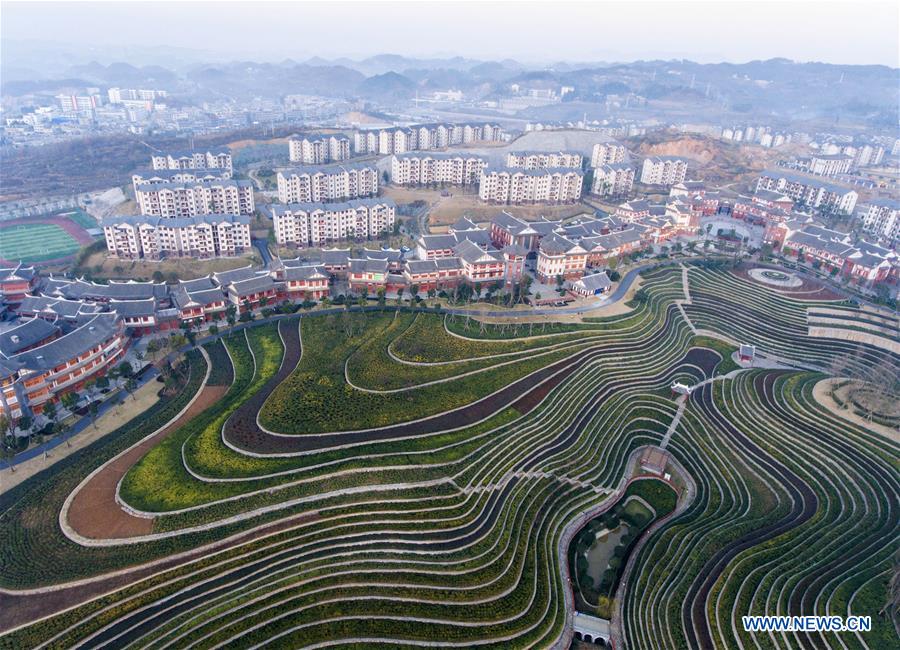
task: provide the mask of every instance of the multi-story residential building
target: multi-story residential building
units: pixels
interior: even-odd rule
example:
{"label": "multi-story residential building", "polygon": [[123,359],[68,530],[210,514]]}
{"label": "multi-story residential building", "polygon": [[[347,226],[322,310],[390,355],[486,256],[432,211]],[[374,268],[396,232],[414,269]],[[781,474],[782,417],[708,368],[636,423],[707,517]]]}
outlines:
{"label": "multi-story residential building", "polygon": [[149,184],[153,185],[166,183],[177,184],[189,184],[199,182],[208,182],[213,183],[232,179],[232,170],[225,168],[220,169],[202,170],[141,170],[132,174],[132,180],[133,186],[136,192],[139,185]]}
{"label": "multi-story residential building", "polygon": [[787,195],[795,201],[811,208],[842,211],[848,214],[852,214],[858,198],[857,192],[844,186],[812,176],[781,169],[763,171],[757,182],[756,191],[767,190]]}
{"label": "multi-story residential building", "polygon": [[68,113],[90,113],[102,104],[101,98],[98,94],[76,95],[61,94],[56,96],[62,111]]}
{"label": "multi-story residential building", "polygon": [[830,155],[822,154],[814,154],[808,159],[806,171],[814,175],[827,176],[836,176],[840,174],[845,174],[849,172],[853,161],[853,157],[848,155],[840,154],[834,154]]}
{"label": "multi-story residential building", "polygon": [[151,158],[151,165],[154,170],[217,169],[233,169],[231,153],[226,150],[199,152],[195,151],[164,154],[153,154]]}
{"label": "multi-story residential building", "polygon": [[543,282],[552,282],[561,277],[565,279],[576,279],[582,276],[587,266],[588,251],[576,243],[556,233],[552,233],[541,240],[538,251],[536,270],[538,278]]}
{"label": "multi-story residential building", "polygon": [[431,184],[470,185],[478,183],[482,171],[487,165],[487,161],[484,157],[449,153],[444,154],[432,153],[407,153],[392,156],[391,182],[398,185],[427,185]]}
{"label": "multi-story residential building", "polygon": [[534,170],[516,169],[497,169],[488,167],[482,170],[479,185],[479,196],[482,201],[513,204],[524,203],[568,203],[578,201],[582,195],[583,173],[580,169],[538,169]]}
{"label": "multi-story residential building", "polygon": [[487,123],[481,124],[456,124],[443,123],[415,125],[404,127],[397,127],[359,130],[354,135],[354,150],[358,153],[369,153],[387,155],[400,154],[412,151],[444,149],[449,146],[483,141],[492,142],[500,142],[503,138],[503,130],[497,125]]}
{"label": "multi-story residential building", "polygon": [[626,161],[626,150],[623,145],[613,142],[607,142],[605,143],[598,143],[593,146],[591,158],[591,166],[596,168],[606,164],[620,164]]}
{"label": "multi-story residential building", "polygon": [[306,165],[320,164],[344,161],[350,159],[350,140],[347,136],[339,135],[301,136],[293,136],[288,140],[290,161]]}
{"label": "multi-story residential building", "polygon": [[883,160],[885,152],[884,146],[865,144],[856,149],[853,164],[856,167],[876,166],[881,164]]}
{"label": "multi-story residential building", "polygon": [[640,179],[642,183],[650,185],[661,185],[670,186],[684,181],[686,177],[688,166],[687,160],[674,156],[652,156],[644,160]]}
{"label": "multi-story residential building", "polygon": [[157,99],[162,99],[168,96],[167,91],[156,89],[131,89],[114,87],[107,90],[108,98],[110,104],[121,104],[130,101],[154,101]]}
{"label": "multi-story residential building", "polygon": [[856,211],[856,217],[862,221],[864,230],[885,241],[890,246],[895,245],[900,239],[900,201],[893,199],[873,199],[859,207]]}
{"label": "multi-story residential building", "polygon": [[614,163],[612,164],[602,164],[594,169],[591,193],[598,196],[622,196],[632,193],[635,171],[628,163]]}
{"label": "multi-story residential building", "polygon": [[298,246],[322,246],[335,242],[352,239],[361,240],[374,238],[382,234],[393,230],[395,222],[396,204],[390,199],[370,198],[337,203],[293,203],[285,205],[271,205],[270,209],[273,220],[276,240],[279,244]]}
{"label": "multi-story residential building", "polygon": [[135,189],[136,199],[142,214],[167,218],[200,216],[206,214],[230,214],[253,215],[255,208],[252,182],[242,180],[217,180],[215,181],[196,181],[180,183],[141,183]]}
{"label": "multi-story residential building", "polygon": [[583,157],[580,153],[568,151],[551,152],[529,151],[519,151],[507,153],[506,166],[510,168],[535,169],[552,168],[574,168],[581,169],[583,162]]}
{"label": "multi-story residential building", "polygon": [[12,422],[25,415],[42,412],[47,403],[56,401],[64,393],[80,389],[87,381],[102,375],[123,356],[127,348],[129,338],[125,332],[124,324],[114,311],[95,315],[68,334],[0,360],[0,410]]}
{"label": "multi-story residential building", "polygon": [[281,171],[277,173],[278,196],[280,203],[305,203],[331,201],[340,201],[378,195],[378,170],[373,165],[361,164],[347,164],[318,167],[299,167]]}
{"label": "multi-story residential building", "polygon": [[121,258],[138,258],[159,259],[165,257],[182,256],[205,258],[235,256],[251,249],[250,218],[245,215],[223,214],[209,214],[193,217],[164,218],[141,216],[117,216],[104,218],[101,222],[109,254]]}

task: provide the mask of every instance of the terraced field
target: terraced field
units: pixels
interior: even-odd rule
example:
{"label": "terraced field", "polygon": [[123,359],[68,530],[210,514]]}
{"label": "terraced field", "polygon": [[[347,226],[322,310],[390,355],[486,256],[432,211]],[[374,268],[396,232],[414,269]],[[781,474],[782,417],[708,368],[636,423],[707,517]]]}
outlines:
{"label": "terraced field", "polygon": [[[808,305],[721,270],[669,267],[648,272],[628,314],[583,323],[512,328],[433,313],[373,312],[283,319],[231,334],[188,355],[178,390],[112,434],[0,497],[0,647],[451,647],[472,648],[569,647],[574,610],[566,551],[582,526],[617,503],[643,471],[638,460],[649,447],[665,448],[678,505],[634,542],[615,594],[611,629],[618,648],[888,648],[897,642],[887,584],[896,571],[898,508],[898,442],[855,424],[817,402],[812,391],[837,356],[854,368],[879,363],[900,371],[900,357],[864,341],[809,335]],[[747,613],[871,614],[872,632],[840,635],[747,635],[739,621]],[[772,367],[743,370],[730,357],[739,342],[753,342]],[[95,511],[120,523],[108,535],[76,512],[86,498]],[[669,387],[674,380],[697,386],[689,398],[674,399]],[[845,308],[818,300],[816,308]]]}

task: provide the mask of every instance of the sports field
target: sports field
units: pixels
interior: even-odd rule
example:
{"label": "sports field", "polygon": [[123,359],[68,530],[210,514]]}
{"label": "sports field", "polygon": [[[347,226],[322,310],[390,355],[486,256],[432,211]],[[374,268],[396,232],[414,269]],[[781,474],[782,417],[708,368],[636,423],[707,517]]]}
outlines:
{"label": "sports field", "polygon": [[0,228],[0,259],[12,262],[20,261],[26,263],[44,261],[64,257],[75,253],[81,245],[74,237],[59,225],[47,223],[29,223],[6,226]]}

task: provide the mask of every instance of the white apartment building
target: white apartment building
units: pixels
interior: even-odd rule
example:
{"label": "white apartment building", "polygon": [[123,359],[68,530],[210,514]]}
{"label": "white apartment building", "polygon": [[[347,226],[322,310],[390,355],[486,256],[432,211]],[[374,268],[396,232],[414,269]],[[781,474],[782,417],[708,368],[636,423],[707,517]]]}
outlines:
{"label": "white apartment building", "polygon": [[835,176],[841,174],[845,174],[849,172],[853,160],[852,156],[841,154],[828,155],[822,154],[814,154],[809,160],[809,173],[825,176]]}
{"label": "white apartment building", "polygon": [[626,150],[623,145],[613,142],[607,142],[605,143],[598,143],[593,146],[591,158],[591,166],[595,168],[605,164],[617,164],[625,162],[626,156]]}
{"label": "white apartment building", "polygon": [[354,134],[354,150],[358,153],[370,153],[388,155],[405,153],[410,151],[443,149],[453,145],[466,144],[482,141],[491,142],[501,142],[503,137],[503,131],[499,125],[486,123],[465,124],[439,123],[375,129],[361,129]]}
{"label": "white apartment building", "polygon": [[890,246],[900,240],[900,201],[889,199],[873,199],[860,206],[856,213],[857,218],[863,221],[863,227],[865,231],[887,241]]}
{"label": "white apartment building", "polygon": [[194,217],[165,218],[142,216],[112,216],[101,220],[108,251],[113,256],[132,259],[139,258],[158,259],[174,256],[207,258],[239,255],[251,248],[250,219],[247,215],[227,214],[208,214]]}
{"label": "white apartment building", "polygon": [[426,185],[438,183],[461,186],[466,185],[473,185],[479,182],[481,172],[487,165],[487,160],[479,156],[467,156],[460,154],[419,153],[394,154],[391,163],[391,182],[398,185]]}
{"label": "white apartment building", "polygon": [[108,99],[110,104],[122,104],[131,101],[153,102],[157,99],[166,98],[168,94],[166,90],[146,89],[126,89],[115,87],[108,89]]}
{"label": "white apartment building", "polygon": [[296,203],[284,205],[272,204],[270,208],[274,224],[276,240],[279,244],[299,246],[324,246],[335,242],[352,239],[361,240],[374,238],[385,232],[392,231],[395,223],[396,205],[391,199],[369,198],[336,203]]}
{"label": "white apartment building", "polygon": [[515,169],[497,169],[485,168],[481,174],[479,185],[479,195],[481,200],[486,202],[515,204],[520,203],[564,203],[577,201],[582,196],[583,172],[579,169],[539,169],[535,170]]}
{"label": "white apartment building", "polygon": [[343,135],[323,135],[321,136],[293,136],[288,140],[290,161],[306,165],[320,164],[345,161],[350,158],[350,139]]}
{"label": "white apartment building", "polygon": [[74,95],[61,94],[56,96],[56,98],[60,105],[61,110],[67,113],[90,112],[101,105],[101,97],[95,94],[83,95]]}
{"label": "white apartment building", "polygon": [[281,171],[277,173],[278,196],[280,203],[304,203],[346,200],[378,195],[378,169],[372,165],[364,164],[348,164],[319,167],[299,167]]}
{"label": "white apartment building", "polygon": [[142,183],[135,188],[136,199],[142,214],[169,218],[198,216],[208,214],[231,214],[252,215],[255,209],[252,185],[250,181],[216,180],[214,181],[197,181],[181,183],[164,182],[158,183]]}
{"label": "white apartment building", "polygon": [[212,182],[229,180],[233,177],[230,169],[222,169],[200,170],[142,170],[132,174],[132,180],[133,186],[136,192],[139,185],[169,183],[181,184],[199,182]]}
{"label": "white apartment building", "polygon": [[813,208],[828,209],[841,211],[852,215],[858,199],[858,193],[850,188],[827,181],[819,177],[793,172],[783,169],[764,170],[757,182],[756,191],[767,190],[785,194],[797,202]]}
{"label": "white apartment building", "polygon": [[567,151],[551,152],[529,151],[520,151],[507,153],[506,166],[512,168],[534,169],[551,168],[582,168],[583,157],[580,153]]}
{"label": "white apartment building", "polygon": [[885,150],[883,146],[865,144],[856,149],[853,165],[857,167],[876,166],[881,164],[884,158]]}
{"label": "white apartment building", "polygon": [[154,170],[215,169],[227,168],[233,170],[231,154],[227,151],[213,151],[199,152],[191,151],[166,154],[154,154],[151,158],[151,165]]}
{"label": "white apartment building", "polygon": [[623,196],[632,193],[635,171],[628,163],[615,163],[613,164],[604,164],[595,168],[591,191],[592,194],[599,196]]}
{"label": "white apartment building", "polygon": [[642,183],[652,185],[663,185],[670,186],[684,181],[686,177],[688,165],[686,160],[672,156],[653,156],[644,160],[640,179]]}

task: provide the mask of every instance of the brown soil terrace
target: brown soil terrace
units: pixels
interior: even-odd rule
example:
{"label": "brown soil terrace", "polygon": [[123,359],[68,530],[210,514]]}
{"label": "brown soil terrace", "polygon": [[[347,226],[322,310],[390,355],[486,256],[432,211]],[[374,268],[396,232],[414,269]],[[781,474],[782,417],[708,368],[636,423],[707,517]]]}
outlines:
{"label": "brown soil terrace", "polygon": [[68,515],[68,524],[79,534],[87,538],[100,539],[127,537],[151,534],[154,519],[135,516],[123,510],[116,501],[116,490],[118,483],[128,470],[133,466],[155,445],[221,398],[229,388],[225,386],[205,386],[192,404],[182,415],[156,434],[143,440],[104,468],[88,481],[76,494],[71,503]]}

